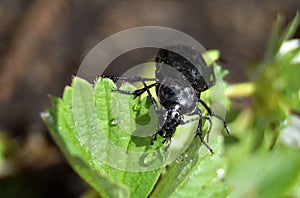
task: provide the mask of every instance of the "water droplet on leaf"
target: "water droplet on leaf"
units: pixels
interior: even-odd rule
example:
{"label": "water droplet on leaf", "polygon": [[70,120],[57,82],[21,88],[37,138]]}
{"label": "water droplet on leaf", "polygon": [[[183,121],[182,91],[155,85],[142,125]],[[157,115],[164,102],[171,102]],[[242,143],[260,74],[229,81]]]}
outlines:
{"label": "water droplet on leaf", "polygon": [[148,166],[155,162],[157,158],[157,154],[155,150],[154,152],[145,153],[141,156],[140,163],[143,166]]}
{"label": "water droplet on leaf", "polygon": [[140,104],[135,104],[133,107],[134,112],[135,111],[139,111],[141,107]]}
{"label": "water droplet on leaf", "polygon": [[222,178],[222,176],[223,178],[225,174],[225,170],[223,169],[218,169],[217,172],[218,176]]}
{"label": "water droplet on leaf", "polygon": [[110,123],[111,126],[115,126],[119,125],[121,121],[118,119],[115,118],[111,120]]}

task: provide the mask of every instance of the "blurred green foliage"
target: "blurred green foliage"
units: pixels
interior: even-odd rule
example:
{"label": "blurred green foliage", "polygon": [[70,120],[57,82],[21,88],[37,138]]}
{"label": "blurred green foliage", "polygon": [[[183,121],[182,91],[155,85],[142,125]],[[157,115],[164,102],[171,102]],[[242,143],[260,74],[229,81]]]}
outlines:
{"label": "blurred green foliage", "polygon": [[[299,147],[295,149],[288,145],[284,145],[280,139],[281,131],[290,124],[290,119],[293,115],[292,112],[299,112],[300,98],[300,85],[299,81],[300,67],[300,62],[295,61],[296,56],[300,53],[300,44],[293,49],[283,52],[284,45],[292,36],[299,24],[299,16],[297,14],[293,21],[288,25],[286,29],[282,29],[283,20],[280,16],[274,26],[273,32],[268,49],[265,56],[265,60],[257,65],[257,77],[255,81],[236,88],[238,89],[233,92],[238,93],[240,89],[251,84],[251,90],[249,95],[253,100],[251,106],[239,112],[237,117],[231,124],[231,128],[234,132],[235,143],[228,143],[225,154],[227,157],[229,170],[226,179],[233,187],[231,197],[299,197],[300,190],[299,186],[300,158]],[[296,133],[300,133],[299,127]]]}

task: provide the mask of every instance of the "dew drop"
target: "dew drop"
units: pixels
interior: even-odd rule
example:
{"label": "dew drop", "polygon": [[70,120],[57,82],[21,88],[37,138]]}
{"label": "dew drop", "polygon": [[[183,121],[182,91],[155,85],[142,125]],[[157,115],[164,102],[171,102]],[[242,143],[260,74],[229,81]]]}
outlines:
{"label": "dew drop", "polygon": [[92,132],[94,129],[95,131],[95,126],[93,124],[91,127]]}
{"label": "dew drop", "polygon": [[112,126],[116,126],[120,124],[121,121],[119,119],[115,119],[115,118],[111,120],[109,124]]}
{"label": "dew drop", "polygon": [[133,107],[134,112],[135,111],[139,111],[141,107],[140,104],[135,104]]}
{"label": "dew drop", "polygon": [[218,168],[217,173],[219,177],[224,177],[225,171],[224,169],[219,169]]}
{"label": "dew drop", "polygon": [[188,157],[188,153],[186,153],[181,155],[174,161],[178,164],[181,163],[185,161],[185,157],[186,159]]}
{"label": "dew drop", "polygon": [[155,152],[152,152],[148,153],[143,154],[142,158],[141,156],[142,165],[144,166],[148,166],[155,162],[157,158],[157,153]]}

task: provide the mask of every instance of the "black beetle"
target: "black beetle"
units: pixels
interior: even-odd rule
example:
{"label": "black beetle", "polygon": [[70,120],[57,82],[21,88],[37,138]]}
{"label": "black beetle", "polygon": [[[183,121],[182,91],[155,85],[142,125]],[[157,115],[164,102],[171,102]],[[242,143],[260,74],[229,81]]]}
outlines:
{"label": "black beetle", "polygon": [[[210,126],[207,134],[207,138],[212,127],[211,115],[221,120],[223,123],[227,133],[229,134],[229,129],[224,119],[212,111],[200,97],[202,92],[208,89],[215,84],[215,77],[213,67],[207,65],[202,57],[198,52],[191,48],[186,46],[181,45],[179,46],[174,46],[159,50],[155,57],[156,67],[155,74],[155,78],[150,78],[134,77],[130,78],[124,77],[102,75],[102,77],[108,77],[114,81],[119,80],[124,80],[130,82],[143,82],[144,87],[133,92],[118,90],[117,91],[124,94],[132,94],[136,96],[139,96],[145,92],[147,92],[156,111],[159,117],[158,130],[153,133],[151,140],[152,145],[157,138],[158,134],[164,138],[163,144],[169,137],[170,141],[166,148],[166,149],[170,146],[173,135],[178,125],[185,124],[194,121],[199,120],[199,122],[196,133],[200,138],[201,142],[213,153],[213,151],[203,138],[202,125],[203,118],[210,122]],[[158,100],[161,105],[161,109],[158,109],[157,103],[148,89],[155,87]],[[207,111],[210,116],[204,116],[198,107],[199,101]],[[184,114],[189,115],[198,115],[199,117],[184,121]],[[146,81],[152,81],[155,82],[147,86]]]}

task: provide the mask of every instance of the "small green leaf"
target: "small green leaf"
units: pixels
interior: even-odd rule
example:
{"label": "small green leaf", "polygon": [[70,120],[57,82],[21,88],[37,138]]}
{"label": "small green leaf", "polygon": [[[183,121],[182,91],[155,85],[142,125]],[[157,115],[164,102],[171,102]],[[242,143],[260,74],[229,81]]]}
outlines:
{"label": "small green leaf", "polygon": [[280,48],[282,44],[283,43],[293,37],[296,32],[299,25],[300,20],[299,13],[300,12],[297,12],[293,20],[289,23],[287,27],[284,31],[282,35],[280,41],[281,39],[281,43]]}
{"label": "small green leaf", "polygon": [[220,52],[217,50],[210,50],[205,53],[203,54],[202,55],[207,65],[210,65],[218,61],[220,57]]}
{"label": "small green leaf", "polygon": [[280,40],[280,34],[282,27],[283,29],[284,18],[280,15],[278,15],[276,20],[273,26],[271,34],[267,48],[265,55],[265,60],[268,61],[269,61],[275,56],[281,45]]}
{"label": "small green leaf", "polygon": [[[300,55],[300,47],[298,43],[299,42],[296,43],[298,44],[294,46],[290,46],[292,47],[291,49],[285,48],[285,51],[282,51],[276,58],[274,65],[276,65],[278,69],[279,74],[275,80],[274,78],[274,87],[276,87],[278,91],[282,94],[282,103],[283,101],[288,108],[289,111],[291,109],[295,111],[300,111],[300,94],[299,96],[300,90],[299,78],[300,68],[300,64],[297,60]],[[297,41],[299,40],[290,40],[293,41]]]}
{"label": "small green leaf", "polygon": [[283,43],[292,37],[296,31],[298,27],[299,23],[299,13],[297,13],[293,20],[292,20],[286,28],[286,29],[282,31],[283,26],[284,22],[284,18],[280,15],[278,15],[277,19],[273,27],[272,32],[268,46],[266,52],[265,57],[265,61],[268,62],[269,62],[275,57]]}

